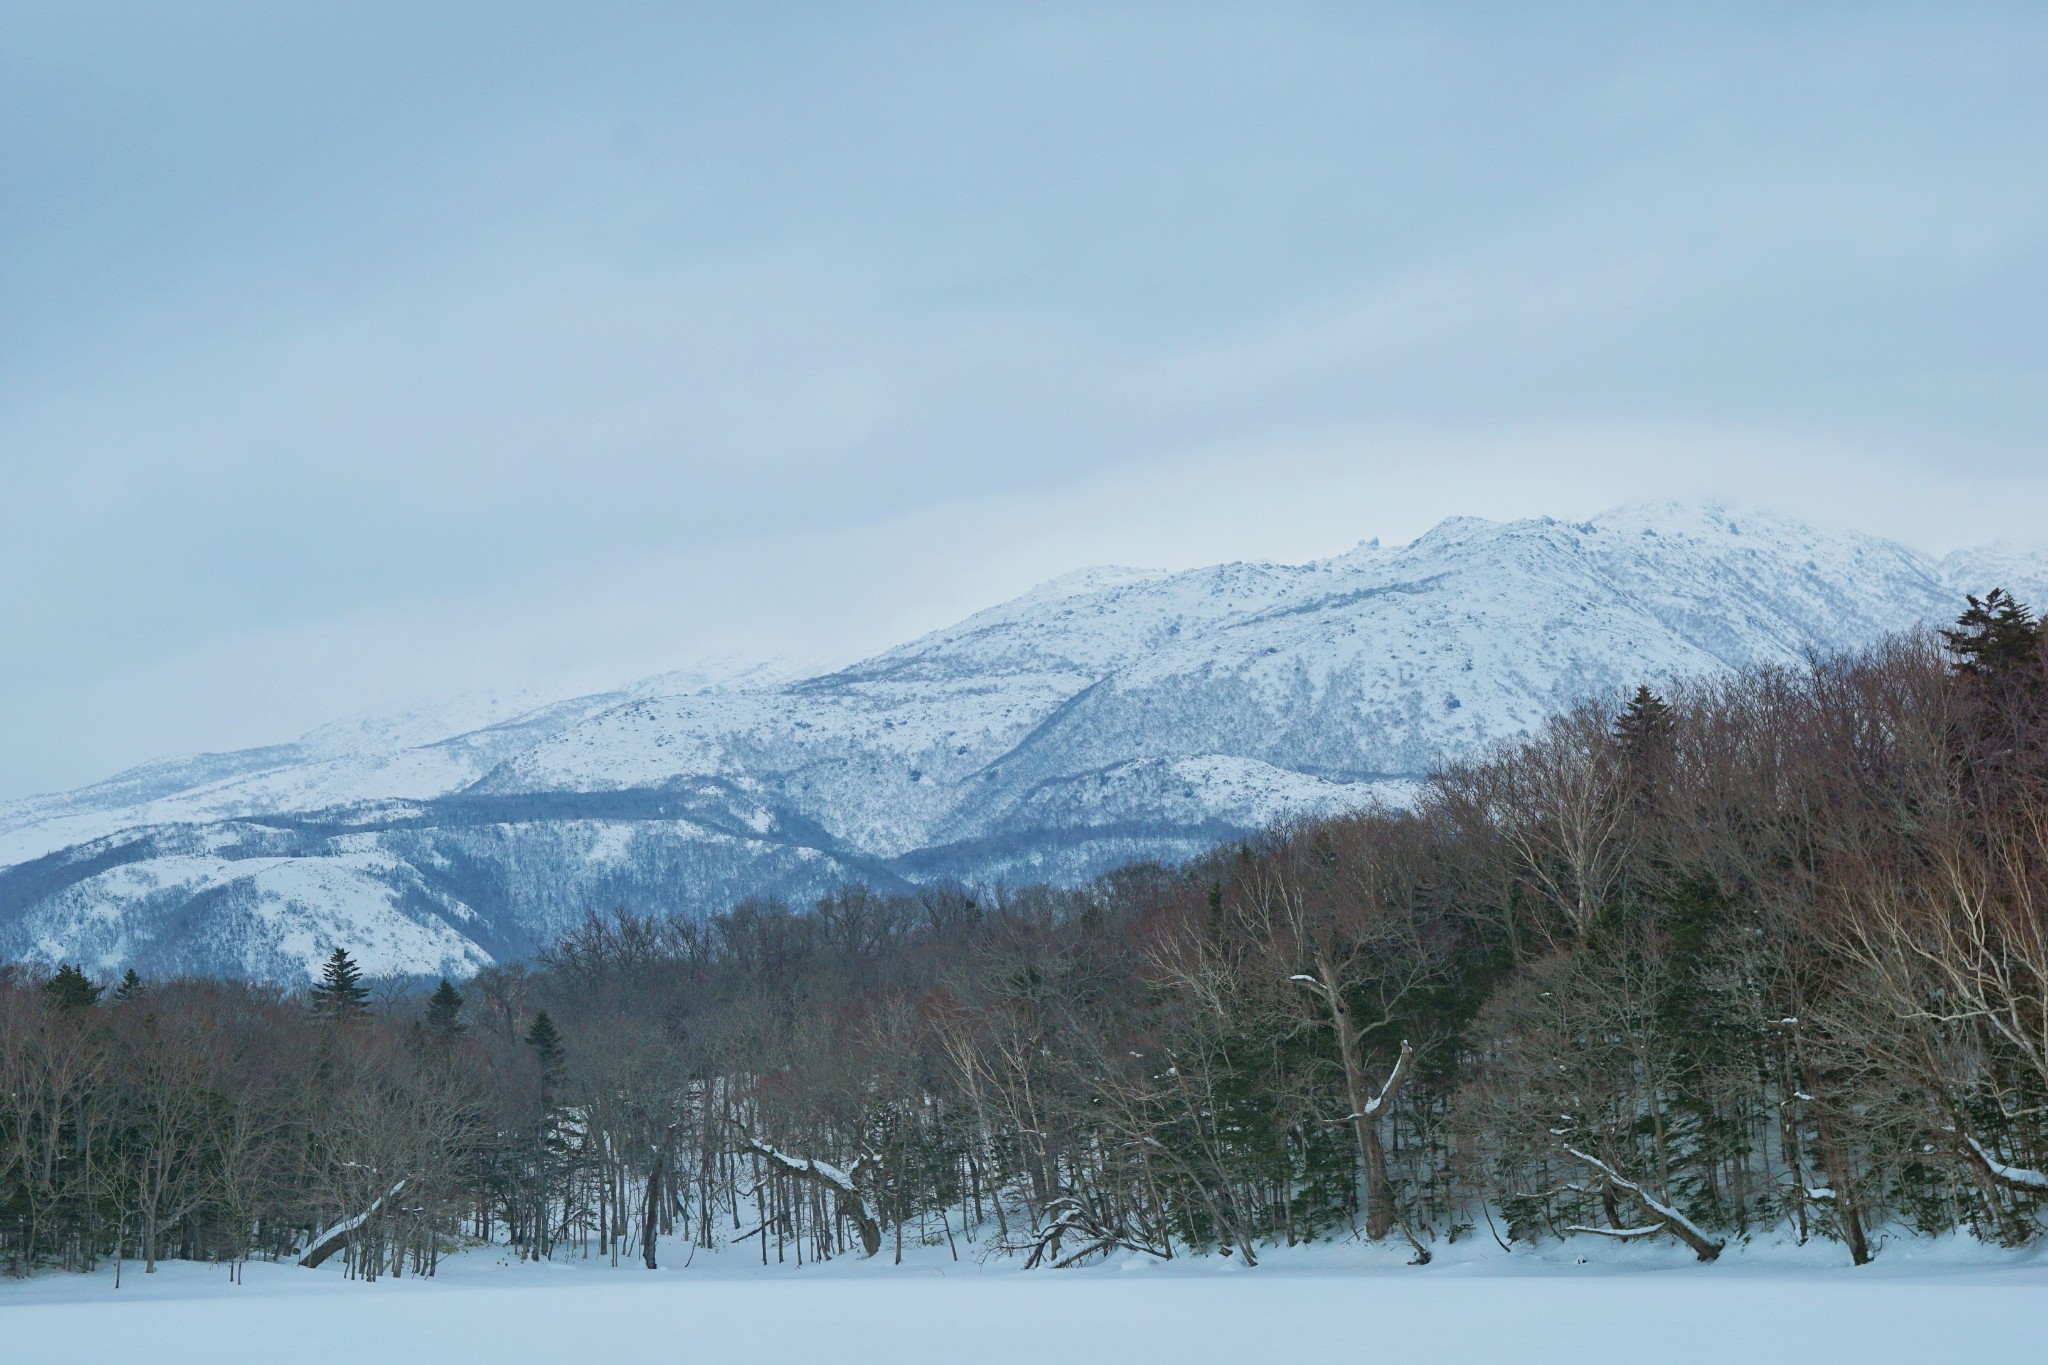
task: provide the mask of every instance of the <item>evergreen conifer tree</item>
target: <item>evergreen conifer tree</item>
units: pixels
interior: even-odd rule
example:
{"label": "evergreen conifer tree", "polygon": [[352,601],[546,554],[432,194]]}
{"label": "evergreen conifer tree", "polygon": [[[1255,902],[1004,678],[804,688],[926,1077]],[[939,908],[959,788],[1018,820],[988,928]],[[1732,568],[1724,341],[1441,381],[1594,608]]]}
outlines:
{"label": "evergreen conifer tree", "polygon": [[537,1012],[525,1041],[535,1052],[540,1065],[544,1089],[551,1090],[561,1081],[566,1054],[559,1032],[546,1010]]}
{"label": "evergreen conifer tree", "polygon": [[1615,723],[1614,733],[1631,757],[1638,757],[1652,751],[1671,734],[1674,724],[1670,707],[1645,684],[1639,686],[1631,700]]}
{"label": "evergreen conifer tree", "polygon": [[1657,805],[1658,795],[1668,777],[1671,746],[1677,723],[1669,705],[1646,685],[1641,685],[1614,724],[1612,732],[1622,758],[1622,800],[1645,815]]}
{"label": "evergreen conifer tree", "polygon": [[1942,631],[1955,675],[1971,704],[1955,725],[1955,736],[1970,760],[1968,774],[1975,799],[1997,808],[2017,799],[2035,801],[2048,774],[2048,626],[2003,589],[1994,589],[1981,600],[1972,595],[1955,628]]}
{"label": "evergreen conifer tree", "polygon": [[316,1014],[333,1019],[353,1017],[363,1013],[368,1009],[369,991],[360,984],[361,972],[344,948],[336,947],[322,969],[322,979],[310,992],[312,1006]]}
{"label": "evergreen conifer tree", "polygon": [[115,1004],[123,1004],[135,999],[141,995],[144,989],[144,983],[134,968],[130,967],[126,971],[112,997]]}
{"label": "evergreen conifer tree", "polygon": [[465,999],[445,976],[429,1000],[425,1015],[425,1024],[430,1030],[445,1036],[456,1036],[467,1031],[461,1016]]}
{"label": "evergreen conifer tree", "polygon": [[1988,682],[1998,682],[2040,674],[2043,645],[2043,624],[2034,620],[2031,611],[2000,588],[1994,588],[1981,600],[1972,594],[1955,628],[1941,632],[1960,673]]}
{"label": "evergreen conifer tree", "polygon": [[551,1200],[570,1163],[571,1138],[566,1125],[566,1112],[557,1104],[556,1093],[563,1079],[565,1051],[560,1034],[546,1010],[537,1012],[525,1040],[534,1051],[539,1062],[542,1104],[532,1153],[534,1196],[532,1226],[536,1233],[530,1245],[535,1257],[551,1255],[554,1238]]}
{"label": "evergreen conifer tree", "polygon": [[66,1009],[90,1007],[97,1004],[104,988],[95,984],[74,964],[62,963],[56,973],[43,984],[44,993],[56,1007]]}

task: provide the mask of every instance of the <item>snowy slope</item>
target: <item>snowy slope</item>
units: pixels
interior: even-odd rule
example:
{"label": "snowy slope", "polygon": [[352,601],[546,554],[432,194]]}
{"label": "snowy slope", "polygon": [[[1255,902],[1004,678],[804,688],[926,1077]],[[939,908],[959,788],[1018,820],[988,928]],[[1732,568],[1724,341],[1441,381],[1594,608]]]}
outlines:
{"label": "snowy slope", "polygon": [[0,955],[287,976],[308,971],[335,941],[375,950],[379,967],[454,972],[530,947],[589,907],[707,910],[754,892],[804,898],[849,875],[894,887],[936,877],[1073,879],[1135,857],[1176,857],[1287,816],[1401,799],[1436,759],[1524,733],[1579,697],[1669,678],[1856,645],[1895,629],[1954,618],[1964,593],[2007,584],[2027,600],[2048,601],[2048,553],[2002,545],[1933,560],[1888,541],[1707,504],[1626,507],[1587,522],[1450,520],[1402,548],[1370,544],[1310,565],[1230,564],[1178,573],[1106,568],[1076,573],[844,670],[799,679],[726,667],[539,706],[505,698],[324,728],[286,746],[154,764],[78,792],[0,805]]}

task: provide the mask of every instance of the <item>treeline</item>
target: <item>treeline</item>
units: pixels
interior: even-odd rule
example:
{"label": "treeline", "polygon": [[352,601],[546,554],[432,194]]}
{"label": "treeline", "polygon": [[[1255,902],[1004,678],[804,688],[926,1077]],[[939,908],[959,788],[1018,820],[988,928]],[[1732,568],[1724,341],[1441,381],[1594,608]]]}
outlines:
{"label": "treeline", "polygon": [[1338,1236],[1394,1239],[1420,1261],[1449,1239],[1671,1238],[1710,1259],[1731,1239],[1764,1234],[1830,1239],[1861,1264],[1893,1236],[1953,1230],[2008,1245],[2036,1237],[2048,1188],[2048,657],[2025,609],[1994,593],[1951,631],[1797,669],[1770,668],[1571,711],[1529,742],[1441,772],[1414,808],[1298,823],[1176,869],[1134,866],[1080,889],[884,897],[850,885],[802,913],[756,901],[709,919],[596,915],[529,965],[498,967],[433,995],[371,1000],[341,949],[311,995],[224,981],[127,982],[109,995],[75,970],[0,980],[0,1249],[12,1265],[90,1266],[107,1258],[341,1257],[358,1274],[423,1273],[463,1238],[653,1265],[659,1241],[788,1261],[993,1246],[1054,1266],[1121,1249],[1164,1257],[1215,1249],[1255,1262],[1265,1246]]}

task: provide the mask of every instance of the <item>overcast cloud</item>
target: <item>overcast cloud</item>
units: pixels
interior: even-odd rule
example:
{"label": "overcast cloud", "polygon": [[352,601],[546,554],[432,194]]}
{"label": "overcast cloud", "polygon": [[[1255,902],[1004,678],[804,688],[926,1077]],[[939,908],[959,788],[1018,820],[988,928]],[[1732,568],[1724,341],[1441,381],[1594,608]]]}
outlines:
{"label": "overcast cloud", "polygon": [[1582,516],[1633,497],[1715,495],[1881,532],[1933,551],[2000,537],[2040,539],[2048,495],[2048,11],[2039,6],[1705,6],[995,5],[40,4],[0,3],[0,797],[77,784],[162,753],[277,741],[335,716],[484,687],[597,688],[711,655],[849,659],[1081,565],[1322,556],[1374,535],[1404,540],[1448,514]]}

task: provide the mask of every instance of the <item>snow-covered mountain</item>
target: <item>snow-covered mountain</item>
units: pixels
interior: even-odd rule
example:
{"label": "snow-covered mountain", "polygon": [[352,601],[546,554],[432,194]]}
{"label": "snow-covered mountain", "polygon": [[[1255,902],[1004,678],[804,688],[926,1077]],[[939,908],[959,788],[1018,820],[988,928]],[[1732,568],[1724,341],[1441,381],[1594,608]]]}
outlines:
{"label": "snow-covered mountain", "polygon": [[531,948],[590,908],[707,911],[749,895],[811,896],[848,877],[892,888],[940,878],[1014,881],[1079,878],[1135,857],[1178,857],[1285,816],[1399,798],[1436,758],[1525,732],[1577,698],[1662,679],[1857,645],[1890,630],[1954,617],[1964,594],[2002,584],[2030,602],[2048,601],[2048,552],[2000,545],[1933,560],[1889,541],[1711,505],[1628,506],[1588,522],[1450,520],[1402,548],[1371,543],[1310,565],[1231,564],[1183,572],[1084,570],[834,674],[789,679],[764,670],[667,675],[615,692],[543,703],[512,697],[322,728],[292,744],[154,763],[71,793],[0,804],[0,957],[156,972],[203,970],[302,980],[336,943],[348,946],[372,973],[461,973]]}

